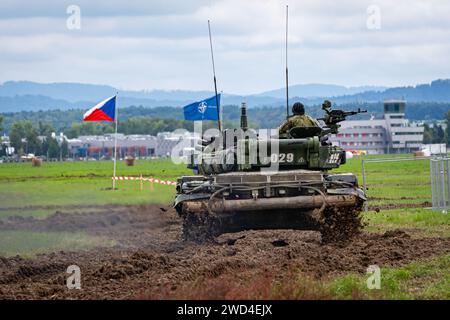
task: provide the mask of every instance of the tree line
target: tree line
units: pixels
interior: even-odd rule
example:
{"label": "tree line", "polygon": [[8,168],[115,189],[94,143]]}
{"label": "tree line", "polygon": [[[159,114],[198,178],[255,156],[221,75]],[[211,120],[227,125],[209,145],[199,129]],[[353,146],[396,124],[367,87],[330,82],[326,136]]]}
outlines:
{"label": "tree line", "polygon": [[424,132],[423,143],[428,144],[436,144],[445,143],[450,146],[450,131],[449,127],[450,121],[450,110],[447,115],[446,123],[448,127],[444,130],[442,126],[436,125],[431,126],[427,124],[424,125]]}
{"label": "tree line", "polygon": [[[0,116],[0,132],[5,132],[10,136],[11,146],[15,148],[18,154],[26,154],[30,153],[56,158],[67,155],[67,141],[58,142],[52,133],[61,131],[69,139],[78,137],[82,135],[100,135],[114,133],[114,122],[81,122],[83,110],[74,109],[67,111],[50,111],[7,113]],[[160,132],[171,131],[181,128],[191,131],[193,130],[193,122],[183,120],[182,108],[162,107],[155,108],[133,107],[121,109],[118,129],[119,133],[128,134],[143,134],[156,135]],[[286,118],[285,107],[248,108],[249,127],[260,128],[276,128]],[[445,119],[447,126],[446,130],[437,125],[425,125],[424,132],[424,143],[445,143],[450,144],[450,105],[447,106],[440,119]],[[237,106],[223,106],[224,128],[234,128],[239,126],[240,110]],[[359,108],[368,108],[369,113],[376,114],[380,113],[379,107],[383,105],[374,104],[370,105],[354,103],[345,107],[346,111]],[[308,113],[315,117],[320,117],[323,113],[319,106],[306,107]],[[204,121],[205,129],[217,126],[215,121]],[[407,109],[412,108],[409,103]],[[357,116],[352,119],[362,118]],[[441,108],[445,104],[439,104]]]}
{"label": "tree line", "polygon": [[[51,124],[57,132],[66,131],[74,126],[76,131],[82,120],[83,115],[86,110],[78,109],[72,109],[68,110],[27,111],[3,113],[4,120],[3,127],[7,135],[11,128],[12,124],[19,121],[28,120],[34,123],[42,122]],[[175,125],[183,124],[178,127],[183,127],[189,126],[189,123],[177,123],[169,120],[183,120],[183,109],[178,107],[160,107],[148,108],[140,106],[131,106],[119,109],[119,121],[122,123],[131,118],[146,118],[157,119],[151,125],[166,127],[172,127]],[[248,118],[252,126],[260,128],[276,128],[285,119],[286,115],[285,106],[267,106],[263,107],[248,108]],[[450,103],[436,103],[432,102],[416,103],[410,103],[406,106],[406,118],[413,120],[443,120],[450,109]],[[381,117],[383,113],[383,102],[374,102],[372,103],[350,103],[338,107],[348,110],[360,108],[368,110],[368,114],[377,117]],[[225,105],[223,108],[223,118],[232,125],[239,124],[239,106],[233,105]],[[316,105],[306,105],[306,112],[314,117],[319,117],[324,116],[320,104]],[[360,119],[368,115],[353,116],[352,119]],[[85,128],[86,132],[90,132],[95,129],[88,126]],[[298,99],[291,99],[291,104],[297,100]],[[162,122],[158,120],[167,120]]]}
{"label": "tree line", "polygon": [[[10,146],[15,149],[15,153],[20,156],[23,155],[33,154],[37,156],[44,156],[49,159],[66,158],[69,153],[67,140],[63,138],[58,142],[55,135],[54,136],[55,130],[51,125],[39,122],[36,128],[31,121],[21,121],[13,124],[9,136],[10,142]],[[3,145],[0,149],[0,156],[4,156],[8,153],[6,149]]]}

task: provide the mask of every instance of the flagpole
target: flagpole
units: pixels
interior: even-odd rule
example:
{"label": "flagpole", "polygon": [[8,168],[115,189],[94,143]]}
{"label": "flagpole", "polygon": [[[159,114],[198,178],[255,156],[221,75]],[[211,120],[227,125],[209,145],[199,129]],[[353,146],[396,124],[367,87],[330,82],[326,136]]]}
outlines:
{"label": "flagpole", "polygon": [[117,155],[117,139],[118,119],[118,107],[117,98],[118,92],[116,92],[115,114],[115,126],[114,145],[114,161],[113,178],[113,182],[112,189],[115,190],[116,177],[116,173]]}
{"label": "flagpole", "polygon": [[288,5],[286,5],[286,29],[285,48],[285,52],[286,72],[286,119],[290,118],[289,117],[289,84],[288,65],[288,14]]}
{"label": "flagpole", "polygon": [[220,132],[221,130],[221,123],[220,114],[219,110],[220,110],[218,97],[217,88],[216,76],[215,71],[215,67],[213,51],[212,41],[210,24],[210,20],[208,20],[208,28],[209,34],[210,46],[212,62],[213,71],[214,81],[215,93],[216,103],[218,122],[218,128]]}
{"label": "flagpole", "polygon": [[[221,123],[223,123],[223,108],[221,108],[219,109],[220,113],[219,118]],[[223,91],[220,92],[220,93],[223,98]],[[217,100],[216,101],[217,103]]]}

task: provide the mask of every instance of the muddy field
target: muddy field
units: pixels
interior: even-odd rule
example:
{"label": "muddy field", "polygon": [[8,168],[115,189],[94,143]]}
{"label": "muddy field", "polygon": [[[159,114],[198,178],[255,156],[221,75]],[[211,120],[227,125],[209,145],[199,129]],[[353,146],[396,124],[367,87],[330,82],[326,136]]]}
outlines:
{"label": "muddy field", "polygon": [[[236,288],[250,279],[259,281],[288,280],[295,272],[304,274],[313,279],[322,279],[351,272],[364,273],[369,265],[374,264],[381,266],[398,266],[450,252],[450,239],[429,238],[413,239],[405,231],[397,230],[378,235],[364,232],[350,242],[323,245],[318,232],[285,230],[265,231],[250,231],[222,235],[214,242],[201,245],[182,241],[181,222],[172,209],[155,206],[96,207],[94,212],[87,207],[66,207],[45,220],[15,217],[0,222],[0,230],[67,231],[81,231],[115,240],[116,244],[113,248],[98,248],[89,251],[75,252],[57,252],[40,255],[30,261],[19,257],[6,258],[0,257],[0,299],[117,299],[140,298],[200,298],[204,297],[188,289],[192,287],[211,286],[202,291],[209,298],[243,297],[238,294],[230,297],[230,287],[218,286],[218,278]],[[81,290],[69,290],[66,286],[66,268],[70,265],[78,265],[81,269]]]}

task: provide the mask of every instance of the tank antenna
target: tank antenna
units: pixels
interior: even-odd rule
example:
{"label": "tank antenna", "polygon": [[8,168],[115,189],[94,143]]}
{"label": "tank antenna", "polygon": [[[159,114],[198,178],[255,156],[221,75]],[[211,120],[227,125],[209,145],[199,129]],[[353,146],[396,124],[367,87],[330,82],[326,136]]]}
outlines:
{"label": "tank antenna", "polygon": [[210,47],[212,62],[213,74],[214,80],[215,96],[216,100],[216,104],[218,120],[218,128],[220,132],[221,130],[221,126],[219,101],[218,96],[217,88],[217,84],[215,70],[215,65],[213,51],[212,39],[211,35],[210,20],[208,20],[208,27],[209,35]]}
{"label": "tank antenna", "polygon": [[286,118],[289,118],[289,86],[288,67],[288,5],[286,5],[286,29],[285,48],[285,52],[286,72]]}

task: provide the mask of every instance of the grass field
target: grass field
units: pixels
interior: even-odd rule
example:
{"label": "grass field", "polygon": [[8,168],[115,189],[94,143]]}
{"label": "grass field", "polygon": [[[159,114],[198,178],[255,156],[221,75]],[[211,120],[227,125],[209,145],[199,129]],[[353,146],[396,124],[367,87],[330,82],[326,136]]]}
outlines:
{"label": "grass field", "polygon": [[90,249],[97,246],[108,247],[114,245],[113,241],[99,237],[92,236],[81,232],[42,232],[20,231],[0,231],[0,235],[1,239],[0,244],[0,255],[8,257],[11,256],[20,255],[24,257],[32,258],[37,254],[62,250],[68,248],[75,251]]}
{"label": "grass field", "polygon": [[[169,204],[173,200],[174,190],[173,186],[153,184],[154,191],[150,191],[150,182],[144,183],[142,192],[138,181],[117,181],[117,190],[111,191],[112,161],[94,161],[92,162],[58,162],[44,163],[42,167],[32,167],[30,163],[10,164],[2,164],[0,168],[0,218],[18,212],[14,209],[21,209],[23,215],[43,217],[52,212],[53,208],[44,209],[49,206],[127,204],[136,204],[159,203]],[[191,173],[185,166],[172,164],[170,160],[154,160],[150,161],[142,160],[136,162],[135,166],[129,167],[119,161],[117,171],[120,176],[137,176],[141,174],[145,177],[151,176],[165,180],[175,181],[177,176]],[[22,210],[28,206],[32,210]]]}
{"label": "grass field", "polygon": [[[92,206],[91,212],[97,206],[127,204],[143,204],[154,203],[168,205],[174,198],[174,186],[154,184],[151,191],[150,183],[145,182],[141,191],[139,181],[117,181],[117,190],[111,190],[112,161],[85,162],[43,163],[42,167],[32,167],[30,163],[0,164],[0,220],[12,216],[31,216],[37,218],[46,218],[64,207],[77,206]],[[423,207],[431,198],[428,161],[411,161],[407,162],[366,163],[369,204],[372,208],[379,205],[381,210],[364,212],[363,217],[368,232],[381,232],[398,228],[409,230],[412,237],[450,237],[450,215],[440,212],[435,212]],[[438,257],[431,261],[413,263],[400,268],[384,268],[383,272],[385,284],[382,291],[368,291],[365,285],[366,276],[351,274],[329,280],[320,284],[317,294],[345,299],[355,298],[440,298],[449,299],[450,277],[450,255]],[[0,255],[7,256],[19,254],[30,257],[40,253],[68,249],[84,250],[97,246],[108,246],[115,245],[111,241],[81,233],[59,232],[42,232],[0,231]],[[127,167],[122,162],[118,163],[118,175],[152,177],[174,181],[178,176],[192,173],[183,165],[176,165],[167,160],[138,160],[135,166]],[[352,172],[356,174],[361,184],[361,158],[356,157],[340,168],[336,172]],[[387,204],[393,207],[389,211],[382,206]]]}
{"label": "grass field", "polygon": [[[99,205],[112,204],[170,203],[173,197],[174,187],[154,184],[155,191],[151,193],[149,183],[144,184],[144,191],[140,191],[140,184],[135,181],[117,181],[117,191],[111,191],[112,161],[93,161],[91,162],[58,162],[44,163],[42,167],[32,167],[30,163],[10,164],[1,164],[0,169],[0,208],[9,209],[52,205],[59,206],[85,204]],[[368,192],[372,204],[382,203],[399,204],[409,203],[418,204],[431,200],[431,193],[429,183],[429,161],[411,161],[409,162],[370,163],[366,165]],[[122,162],[118,163],[117,175],[153,177],[161,179],[174,181],[178,176],[192,173],[183,165],[175,165],[169,160],[138,160],[135,166],[129,167]],[[354,172],[362,184],[361,167],[361,159],[356,157],[334,172]],[[46,216],[42,211],[36,211],[38,216]],[[0,216],[5,216],[4,211]]]}
{"label": "grass field", "polygon": [[[152,192],[150,182],[144,182],[142,192],[138,181],[117,181],[117,190],[111,191],[112,161],[90,161],[88,162],[57,162],[43,163],[42,167],[32,167],[30,163],[4,164],[0,165],[0,219],[15,215],[43,218],[55,213],[59,207],[86,205],[98,206],[112,204],[171,204],[174,194],[174,187],[154,183]],[[395,208],[387,214],[385,209],[379,214],[372,212],[366,213],[364,218],[368,224],[368,229],[373,231],[399,227],[413,227],[425,230],[430,234],[448,235],[448,217],[421,207],[432,199],[429,178],[429,161],[419,161],[375,163],[366,163],[366,169],[369,203],[371,207],[389,204]],[[117,175],[153,177],[161,179],[175,181],[178,176],[192,174],[184,165],[176,165],[168,160],[137,160],[135,166],[127,166],[122,162],[118,162]],[[354,172],[362,184],[361,167],[361,157],[355,157],[334,172]],[[386,156],[366,156],[365,159],[381,158]],[[409,155],[398,155],[398,157],[413,157]],[[406,204],[413,208],[401,208]]]}
{"label": "grass field", "polygon": [[327,284],[328,293],[337,299],[438,299],[450,299],[450,255],[445,255],[426,262],[415,262],[400,268],[382,268],[381,271],[383,284],[379,290],[372,290],[368,289],[366,284],[367,276],[352,274],[342,277],[336,279]]}
{"label": "grass field", "polygon": [[450,255],[444,255],[425,262],[415,262],[399,268],[381,268],[382,282],[379,289],[369,289],[367,285],[368,275],[350,274],[332,279],[319,281],[303,276],[300,272],[298,277],[292,283],[272,284],[268,297],[272,299],[341,299],[345,300],[356,299],[393,299],[397,300],[418,299],[450,299]]}
{"label": "grass field", "polygon": [[[370,162],[370,160],[388,158],[405,158],[414,159],[412,155],[399,155],[395,156],[391,155],[375,155],[373,156],[365,156],[364,159],[368,160],[365,164],[367,194],[372,205],[383,204],[415,204],[419,205],[431,200],[431,195],[429,165],[429,160],[402,161],[394,162]],[[362,158],[358,157],[354,159],[349,160],[347,164],[339,168],[337,171],[342,171],[352,172],[356,174],[362,187],[363,184],[362,169]]]}
{"label": "grass field", "polygon": [[[111,190],[112,184],[112,161],[92,161],[88,162],[57,162],[43,163],[42,167],[32,167],[30,163],[0,164],[0,220],[13,216],[45,218],[68,207],[91,206],[90,212],[94,211],[96,206],[158,203],[156,204],[170,204],[174,195],[174,187],[153,183],[152,190],[149,182],[144,183],[142,192],[138,181],[116,181],[116,191]],[[35,232],[26,234],[21,231],[0,231],[0,255],[9,256],[18,254],[30,257],[40,253],[69,249],[89,249],[100,245],[107,246],[112,245],[108,241],[83,234],[63,232]],[[146,161],[142,160],[130,167],[118,161],[117,175],[153,177],[165,180],[175,181],[177,176],[190,173],[185,166],[178,166],[167,160],[158,160]]]}

